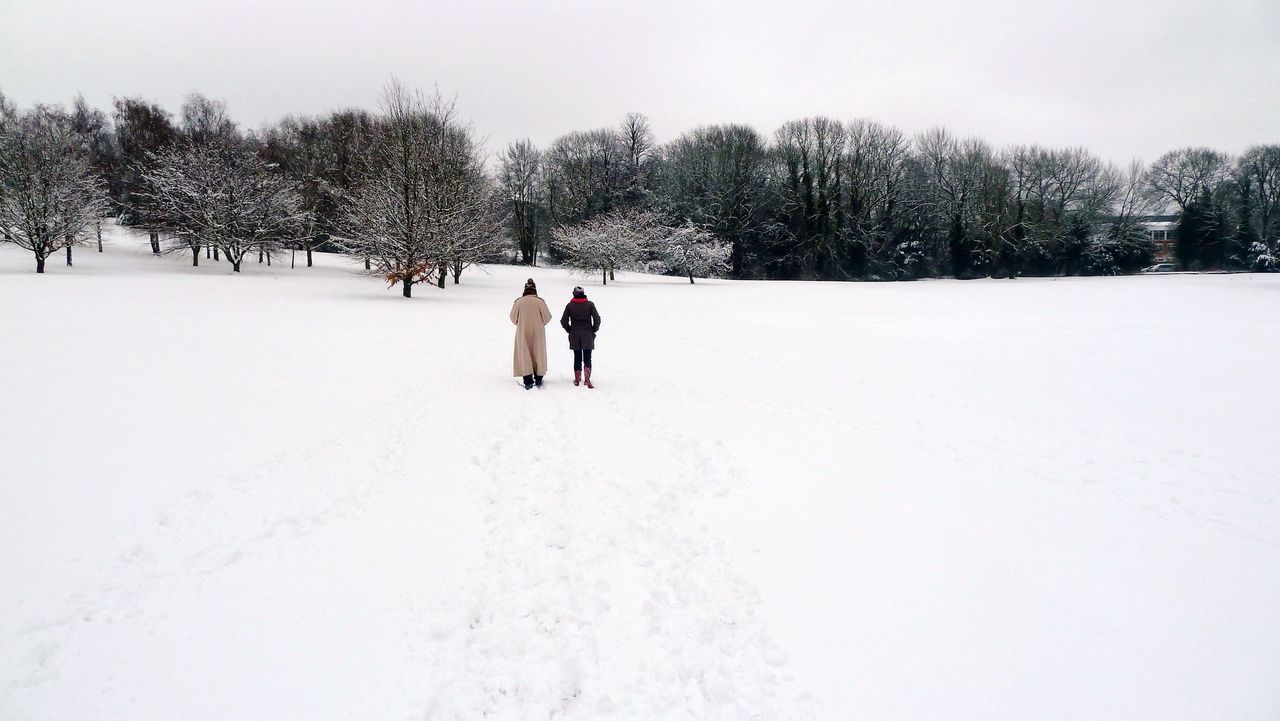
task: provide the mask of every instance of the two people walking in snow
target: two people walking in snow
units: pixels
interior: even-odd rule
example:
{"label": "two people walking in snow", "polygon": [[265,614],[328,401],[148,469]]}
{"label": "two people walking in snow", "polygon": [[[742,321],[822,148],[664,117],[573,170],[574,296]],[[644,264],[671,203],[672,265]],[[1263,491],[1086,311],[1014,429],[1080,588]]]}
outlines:
{"label": "two people walking in snow", "polygon": [[[514,302],[509,318],[516,327],[513,362],[513,375],[522,378],[526,389],[542,386],[547,366],[545,327],[551,320],[551,314],[545,302],[538,296],[535,281],[528,279],[521,298]],[[591,361],[595,335],[600,328],[600,316],[592,301],[588,300],[581,286],[574,288],[572,300],[566,305],[560,323],[569,336],[570,347],[574,354],[575,386],[584,382],[588,388],[594,388],[591,379]]]}

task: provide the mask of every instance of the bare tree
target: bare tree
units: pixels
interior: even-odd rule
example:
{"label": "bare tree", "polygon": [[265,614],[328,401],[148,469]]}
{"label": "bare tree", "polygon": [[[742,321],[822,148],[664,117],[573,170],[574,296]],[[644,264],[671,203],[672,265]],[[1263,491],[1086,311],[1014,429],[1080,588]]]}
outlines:
{"label": "bare tree", "polygon": [[105,190],[94,173],[86,153],[67,116],[56,109],[39,106],[15,119],[5,120],[0,135],[0,227],[5,228],[11,242],[35,254],[37,273],[44,273],[46,258],[61,249],[68,249],[67,262],[71,264],[70,247],[83,240],[82,234],[102,217],[107,208]]}
{"label": "bare tree", "polygon": [[1226,178],[1229,168],[1229,158],[1225,155],[1207,148],[1188,147],[1166,153],[1153,163],[1147,174],[1148,187],[1154,198],[1161,201],[1172,201],[1182,213],[1205,192],[1211,192]]}
{"label": "bare tree", "polygon": [[731,245],[731,275],[741,278],[757,248],[765,216],[767,169],[767,152],[764,139],[751,127],[739,125],[719,125],[700,128],[684,134],[664,148],[661,193],[662,205],[679,220],[688,221],[716,233]]}
{"label": "bare tree", "polygon": [[1240,159],[1238,165],[1238,172],[1248,178],[1252,196],[1250,211],[1247,215],[1246,221],[1256,223],[1257,236],[1263,243],[1273,243],[1280,238],[1280,145],[1263,145],[1249,148]]}
{"label": "bare tree", "polygon": [[613,209],[626,185],[625,152],[617,134],[607,127],[591,131],[570,133],[555,140],[543,156],[542,163],[545,188],[544,192],[551,221],[554,226],[571,225]]}
{"label": "bare tree", "polygon": [[775,133],[773,149],[776,209],[787,231],[782,242],[776,246],[777,261],[783,274],[803,277],[840,276],[848,273],[842,261],[844,217],[843,199],[844,193],[847,131],[842,123],[824,116],[784,123]]}
{"label": "bare tree", "polygon": [[957,277],[968,277],[978,264],[985,262],[974,222],[973,209],[983,193],[983,180],[989,176],[988,167],[996,161],[989,146],[978,138],[958,140],[944,128],[935,128],[918,136],[917,143],[922,164],[927,174],[928,202],[940,226],[945,229],[946,246],[952,272]]}
{"label": "bare tree", "polygon": [[[436,160],[432,167],[431,180],[434,190],[431,195],[433,234],[442,266],[436,281],[443,288],[446,271],[458,285],[463,270],[475,263],[494,258],[499,240],[499,219],[494,188],[484,171],[484,163],[471,127],[452,121],[444,127]],[[453,118],[451,111],[444,117]]]}
{"label": "bare tree", "polygon": [[197,144],[206,144],[216,141],[227,141],[237,137],[235,124],[229,119],[225,102],[208,98],[198,93],[192,93],[186,97],[182,106],[180,128],[184,141]]}
{"label": "bare tree", "polygon": [[499,159],[498,182],[503,202],[506,206],[508,224],[521,256],[520,263],[536,266],[540,231],[540,220],[543,187],[540,181],[541,153],[527,138],[509,145]]}
{"label": "bare tree", "polygon": [[618,138],[621,145],[625,164],[625,169],[622,184],[623,202],[631,205],[644,204],[650,191],[649,173],[655,154],[655,141],[648,119],[644,114],[632,112],[628,114],[618,129]]}

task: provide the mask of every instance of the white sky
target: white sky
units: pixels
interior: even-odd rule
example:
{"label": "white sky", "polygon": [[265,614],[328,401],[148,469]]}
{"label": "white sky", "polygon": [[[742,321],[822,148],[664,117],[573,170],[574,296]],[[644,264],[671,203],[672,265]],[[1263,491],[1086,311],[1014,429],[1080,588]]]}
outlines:
{"label": "white sky", "polygon": [[782,2],[493,2],[420,2],[301,0],[0,0],[0,90],[24,107],[36,102],[68,102],[80,91],[93,106],[108,109],[112,96],[141,95],[175,111],[191,90],[225,100],[238,123],[251,129],[289,113],[318,113],[347,106],[375,107],[382,85],[394,74],[407,84],[456,95],[460,109],[494,150],[523,136],[542,146],[566,131],[616,124],[629,111],[645,112],[662,142],[700,124],[742,121],[770,134],[782,121],[821,113],[843,119],[870,117],[915,132],[937,124],[1002,145],[1017,142],[1086,146],[1110,160],[1151,159],[1176,146],[1205,145],[1235,153],[1254,143],[1280,142],[1280,0],[938,0]]}

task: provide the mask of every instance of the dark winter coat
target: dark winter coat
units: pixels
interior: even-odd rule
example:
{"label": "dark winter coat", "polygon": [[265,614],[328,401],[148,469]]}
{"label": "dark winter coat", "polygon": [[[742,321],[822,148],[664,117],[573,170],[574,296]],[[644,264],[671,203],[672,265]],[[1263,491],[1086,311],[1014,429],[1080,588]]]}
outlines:
{"label": "dark winter coat", "polygon": [[593,302],[584,298],[579,300],[575,298],[567,304],[560,320],[561,325],[568,334],[570,349],[593,350],[595,336],[601,326],[601,319]]}

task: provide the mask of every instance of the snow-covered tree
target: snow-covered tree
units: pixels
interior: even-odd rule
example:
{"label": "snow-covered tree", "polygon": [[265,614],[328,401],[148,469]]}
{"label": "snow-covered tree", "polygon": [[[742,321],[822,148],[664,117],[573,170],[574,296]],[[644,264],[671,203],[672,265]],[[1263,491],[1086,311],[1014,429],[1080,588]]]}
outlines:
{"label": "snow-covered tree", "polygon": [[646,258],[654,243],[661,235],[662,229],[655,214],[649,211],[625,209],[600,215],[573,226],[560,228],[552,232],[552,246],[563,256],[565,264],[584,273],[601,272],[602,284],[613,278],[614,271],[637,267]]}
{"label": "snow-covered tree", "polygon": [[[119,151],[115,141],[115,137],[106,115],[102,111],[90,108],[82,95],[75,99],[69,117],[72,131],[80,143],[93,171],[98,176],[102,188],[109,188],[117,172],[119,165]],[[98,252],[103,252],[103,246],[101,230],[101,219],[94,224]]]}
{"label": "snow-covered tree", "polygon": [[364,259],[369,270],[402,287],[403,297],[411,297],[412,285],[440,280],[454,261],[464,266],[474,260],[473,251],[480,240],[491,241],[496,232],[483,239],[484,216],[491,212],[478,149],[470,128],[457,120],[455,107],[437,95],[430,99],[393,81],[383,94],[383,114],[375,125],[371,146],[359,166],[357,182],[342,196],[340,247],[350,255]]}
{"label": "snow-covered tree", "polygon": [[653,253],[656,258],[655,270],[659,268],[664,272],[677,272],[688,277],[691,284],[695,282],[695,277],[707,277],[723,275],[729,271],[731,248],[713,234],[689,222],[679,227],[667,229],[652,243]]}
{"label": "snow-covered tree", "polygon": [[[460,178],[454,192],[441,194],[447,197],[455,197],[456,201],[439,215],[438,230],[442,248],[441,257],[454,284],[458,284],[463,270],[477,263],[498,260],[502,255],[504,246],[500,233],[502,217],[495,189],[477,164],[473,176]],[[436,281],[443,288],[443,273]]]}
{"label": "snow-covered tree", "polygon": [[456,120],[449,106],[441,115],[446,121],[429,175],[433,190],[430,196],[432,230],[440,264],[437,280],[439,286],[444,288],[446,275],[451,275],[455,284],[459,283],[463,270],[477,262],[496,259],[500,252],[500,219],[494,185],[486,174],[481,150],[471,127]]}
{"label": "snow-covered tree", "polygon": [[119,151],[119,169],[112,185],[112,199],[119,212],[119,222],[148,230],[153,254],[161,251],[156,219],[147,214],[147,204],[142,195],[144,183],[142,176],[150,167],[154,156],[177,141],[179,134],[166,110],[140,98],[119,98],[114,101],[114,128]]}
{"label": "snow-covered tree", "polygon": [[1280,248],[1262,241],[1255,241],[1248,250],[1248,257],[1251,269],[1261,271],[1275,271],[1280,270]]}
{"label": "snow-covered tree", "polygon": [[43,273],[46,258],[61,249],[67,249],[69,266],[71,246],[84,241],[83,234],[100,219],[108,208],[105,190],[94,172],[84,146],[75,133],[69,117],[61,111],[45,107],[37,107],[28,112],[5,121],[0,129],[0,228],[4,228],[8,240],[35,254],[37,273]]}
{"label": "snow-covered tree", "polygon": [[169,235],[169,251],[192,251],[193,266],[198,265],[200,250],[209,245],[219,249],[231,264],[234,272],[240,272],[244,256],[252,251],[275,252],[299,233],[306,220],[300,199],[288,179],[258,156],[254,150],[230,138],[214,137],[208,141],[186,143],[168,148],[155,155],[150,168],[144,172],[145,189],[141,194],[147,204],[146,212]]}
{"label": "snow-covered tree", "polygon": [[1,90],[0,93],[0,132],[4,132],[9,125],[17,121],[18,116],[16,104],[7,98]]}

